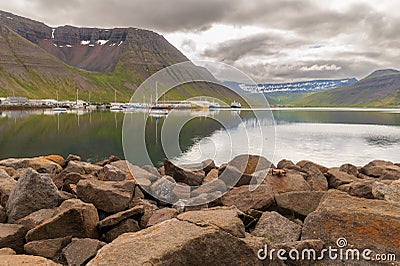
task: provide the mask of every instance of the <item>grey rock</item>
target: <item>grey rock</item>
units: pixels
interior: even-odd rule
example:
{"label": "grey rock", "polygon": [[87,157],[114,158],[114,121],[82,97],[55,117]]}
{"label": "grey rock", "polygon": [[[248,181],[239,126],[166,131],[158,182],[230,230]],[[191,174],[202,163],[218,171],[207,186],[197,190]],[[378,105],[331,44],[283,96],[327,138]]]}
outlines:
{"label": "grey rock", "polygon": [[10,195],[6,206],[8,218],[8,222],[11,223],[31,213],[41,209],[49,208],[53,208],[57,206],[60,198],[59,193],[50,176],[43,174],[38,174],[35,170],[28,168],[19,180]]}

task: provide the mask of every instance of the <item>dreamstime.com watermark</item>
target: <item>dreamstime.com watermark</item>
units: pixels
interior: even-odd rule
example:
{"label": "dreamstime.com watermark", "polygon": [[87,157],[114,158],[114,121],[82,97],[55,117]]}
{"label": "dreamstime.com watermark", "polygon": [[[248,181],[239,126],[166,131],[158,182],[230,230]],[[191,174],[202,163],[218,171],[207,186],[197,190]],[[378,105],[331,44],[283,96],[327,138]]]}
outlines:
{"label": "dreamstime.com watermark", "polygon": [[364,261],[387,262],[392,262],[396,261],[396,254],[392,254],[388,253],[384,254],[378,254],[369,249],[364,249],[362,250],[354,248],[347,248],[348,244],[346,238],[339,238],[336,242],[336,247],[330,246],[319,251],[311,248],[299,250],[294,248],[289,250],[283,249],[269,249],[267,244],[258,251],[257,255],[259,260],[275,260],[277,259],[283,261],[291,260],[292,261],[319,261],[327,259],[329,260],[352,261],[359,261],[364,260]]}

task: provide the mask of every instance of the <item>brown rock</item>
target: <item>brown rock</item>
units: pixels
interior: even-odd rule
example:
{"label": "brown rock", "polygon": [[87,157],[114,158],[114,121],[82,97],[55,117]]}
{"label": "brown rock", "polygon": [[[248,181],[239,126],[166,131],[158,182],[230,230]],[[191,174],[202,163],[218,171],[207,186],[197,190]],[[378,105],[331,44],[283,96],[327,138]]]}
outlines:
{"label": "brown rock", "polygon": [[325,176],[324,175],[316,165],[312,163],[306,163],[305,165],[304,163],[302,170],[307,173],[306,180],[308,184],[309,184],[312,190],[319,191],[327,191],[328,189],[328,182]]}
{"label": "brown rock", "polygon": [[344,165],[340,166],[339,170],[347,173],[351,175],[353,175],[357,177],[358,175],[358,168],[355,166],[351,164],[342,164]]}
{"label": "brown rock", "polygon": [[85,170],[79,161],[69,161],[66,168],[62,171],[65,173],[73,173],[71,172],[82,174],[82,175],[85,174]]}
{"label": "brown rock", "polygon": [[388,179],[395,180],[400,178],[400,167],[392,163],[393,162],[378,160],[376,160],[369,163],[362,168],[361,168],[360,172],[366,175],[378,178],[381,177],[385,176],[385,179]]}
{"label": "brown rock", "polygon": [[47,258],[52,259],[56,259],[60,256],[61,252],[61,250],[71,242],[71,237],[63,237],[65,238],[60,238],[50,239],[35,241],[30,242],[24,245],[24,249],[26,253],[26,254],[38,256]]}
{"label": "brown rock", "polygon": [[218,178],[219,171],[217,170],[219,169],[211,169],[203,181],[203,185],[204,184],[208,183]]}
{"label": "brown rock", "polygon": [[293,170],[301,172],[303,171],[305,172],[301,167],[293,163],[293,162],[289,160],[284,159],[279,162],[278,161],[277,168],[280,169],[286,169]]}
{"label": "brown rock", "polygon": [[194,172],[186,170],[175,165],[170,161],[166,159],[165,161],[164,159],[164,166],[166,175],[170,176],[176,180],[177,182],[181,182],[187,184],[191,186],[198,186],[202,184],[204,177],[205,179],[205,174],[203,170]]}
{"label": "brown rock", "polygon": [[237,156],[229,162],[227,164],[236,168],[242,173],[251,175],[252,174],[258,171],[269,170],[270,167],[275,168],[272,163],[265,158],[261,156],[257,155],[249,155],[245,154]]}
{"label": "brown rock", "polygon": [[200,227],[192,223],[172,219],[140,231],[123,235],[100,250],[94,259],[89,262],[87,266],[102,265],[128,265],[134,262],[138,265],[235,265],[239,262],[244,262],[250,265],[261,265],[252,249],[246,243],[227,233],[215,226],[210,226]]}
{"label": "brown rock", "polygon": [[112,242],[115,239],[121,235],[126,233],[139,231],[140,229],[139,225],[137,221],[133,219],[126,219],[107,232],[103,235],[104,240],[108,243]]}
{"label": "brown rock", "polygon": [[356,176],[345,173],[347,172],[340,171],[340,170],[336,168],[331,168],[326,174],[326,175],[328,182],[330,188],[336,188],[344,184],[351,184],[349,183],[360,181]]}
{"label": "brown rock", "polygon": [[220,168],[219,175],[219,179],[224,181],[224,182],[228,188],[233,187],[247,186],[251,183],[253,176],[242,172],[235,167],[230,165],[229,165],[222,170]]}
{"label": "brown rock", "polygon": [[18,253],[22,253],[24,249],[23,248],[25,235],[27,231],[25,227],[21,225],[11,224],[0,224],[0,248],[7,248],[5,247],[11,248],[14,250]]}
{"label": "brown rock", "polygon": [[287,211],[293,212],[302,216],[307,216],[312,212],[316,210],[325,192],[319,191],[304,191],[299,192],[293,192],[283,193],[275,195],[275,200],[278,207]]}
{"label": "brown rock", "polygon": [[1,248],[0,251],[0,256],[7,255],[16,255],[16,253],[13,249],[9,248]]}
{"label": "brown rock", "polygon": [[61,264],[56,263],[48,259],[42,257],[27,255],[2,255],[0,258],[1,265],[12,266],[28,265],[43,266],[61,266]]}
{"label": "brown rock", "polygon": [[143,205],[139,205],[139,206],[134,207],[125,211],[117,213],[113,215],[107,217],[99,222],[99,228],[101,229],[109,227],[112,227],[116,225],[122,221],[129,218],[133,217],[137,219],[141,217],[145,210]]}
{"label": "brown rock", "polygon": [[345,238],[349,246],[360,250],[368,248],[376,252],[389,252],[399,254],[400,246],[400,206],[387,203],[386,201],[365,199],[351,196],[345,193],[330,189],[324,197],[316,211],[307,216],[304,223],[302,235],[302,240],[311,239],[320,239],[324,242],[325,246],[336,246],[336,241],[340,238]]}
{"label": "brown rock", "polygon": [[357,181],[350,184],[349,183],[349,188],[347,192],[352,196],[363,198],[372,199],[374,199],[374,195],[372,193],[372,184],[376,181],[370,180],[364,180],[362,181]]}
{"label": "brown rock", "polygon": [[220,192],[223,194],[227,191],[228,191],[228,189],[223,181],[219,179],[215,179],[214,181],[201,185],[200,187],[194,190],[190,193],[191,197],[196,197],[202,194],[208,194],[219,191]]}
{"label": "brown rock", "polygon": [[159,209],[158,208],[155,204],[150,203],[148,200],[142,199],[135,199],[131,202],[130,207],[140,206],[140,205],[144,206],[144,213],[141,218],[140,221],[140,226],[142,229],[147,227],[148,220],[149,220],[155,210]]}
{"label": "brown rock", "polygon": [[96,229],[99,219],[96,208],[91,204],[85,203],[77,199],[72,199],[63,202],[56,212],[53,217],[45,221],[36,227],[30,230],[26,236],[27,242],[32,241],[45,239],[58,238],[69,236],[76,237],[83,237],[96,238],[98,234]]}
{"label": "brown rock", "polygon": [[256,190],[252,191],[249,190],[249,187],[245,186],[234,188],[222,197],[222,201],[223,205],[228,206],[236,206],[241,212],[248,213],[252,209],[256,210],[265,211],[275,203],[273,194],[272,190],[269,186],[261,184]]}
{"label": "brown rock", "polygon": [[160,201],[168,203],[173,203],[177,201],[178,199],[174,192],[175,187],[177,186],[174,180],[171,180],[171,178],[167,176],[163,176],[165,177],[159,179],[151,185],[150,190],[153,197]]}
{"label": "brown rock", "polygon": [[108,159],[100,161],[95,164],[103,167],[107,164],[111,164],[113,162],[121,160],[116,156],[115,155],[111,155]]}
{"label": "brown rock", "polygon": [[263,172],[262,171],[254,174],[258,180],[264,178],[265,178],[262,183],[269,186],[272,190],[274,194],[278,194],[287,192],[296,191],[312,191],[310,186],[303,177],[303,176],[297,173],[292,172],[288,172],[285,176],[276,176],[269,173]]}
{"label": "brown rock", "polygon": [[154,211],[151,216],[147,223],[147,227],[152,226],[167,220],[174,218],[176,218],[178,214],[177,210],[173,208],[163,208]]}
{"label": "brown rock", "polygon": [[81,180],[77,185],[77,193],[79,198],[86,202],[94,204],[97,208],[108,213],[116,213],[127,209],[131,200],[133,196],[135,186],[135,182],[133,180],[129,180],[117,182],[110,181],[106,182],[95,180],[91,180],[87,179],[85,180]]}
{"label": "brown rock", "polygon": [[222,207],[215,207],[217,208],[206,209],[198,211],[192,211],[183,213],[178,215],[178,220],[187,221],[195,224],[199,226],[212,225],[216,226],[220,229],[234,236],[241,238],[245,238],[245,228],[243,223],[238,216],[238,212],[236,208]]}
{"label": "brown rock", "polygon": [[42,209],[38,211],[32,213],[14,222],[17,224],[23,225],[28,230],[30,230],[34,228],[45,221],[49,219],[55,214],[56,210],[55,208],[53,209]]}
{"label": "brown rock", "polygon": [[298,223],[293,222],[276,212],[264,212],[257,224],[252,234],[253,235],[261,237],[265,237],[269,240],[274,243],[278,243],[291,242],[299,240],[301,233],[301,227]]}
{"label": "brown rock", "polygon": [[11,167],[15,169],[26,168],[32,168],[38,172],[41,173],[48,173],[54,175],[62,170],[62,168],[59,164],[49,160],[42,157],[38,157],[36,158],[12,159],[8,159],[0,161],[0,166],[2,166]]}
{"label": "brown rock", "polygon": [[388,185],[378,182],[374,182],[372,185],[372,193],[374,197],[374,198],[379,199],[385,200],[392,203],[400,203],[400,188],[393,186]]}
{"label": "brown rock", "polygon": [[59,201],[59,194],[57,188],[51,180],[50,176],[41,174],[30,168],[28,168],[19,180],[10,195],[6,206],[8,218],[8,222],[11,223],[35,211],[46,208],[53,208],[57,206]]}
{"label": "brown rock", "polygon": [[82,239],[74,238],[70,244],[62,250],[62,254],[69,266],[70,265],[79,266],[84,265],[97,254],[97,251],[103,247],[106,243],[93,239],[86,238]]}
{"label": "brown rock", "polygon": [[306,171],[311,168],[315,167],[319,169],[323,174],[325,173],[330,169],[326,167],[315,163],[310,161],[304,160],[301,161],[296,164],[297,165],[299,166]]}
{"label": "brown rock", "polygon": [[149,183],[155,182],[160,176],[141,168],[139,166],[133,165],[127,161],[125,160],[122,160],[114,162],[110,164],[118,168],[126,174],[126,179],[131,179],[135,180],[138,184],[142,186],[147,187],[151,184]]}
{"label": "brown rock", "polygon": [[[278,250],[282,249],[286,251],[285,257],[289,259],[285,261],[286,265],[302,265],[306,266],[311,265],[318,265],[319,261],[317,259],[314,259],[312,254],[308,255],[308,253],[302,251],[308,250],[312,250],[316,252],[316,258],[320,255],[324,247],[324,243],[319,239],[317,240],[305,240],[292,242],[280,243],[275,245],[274,248]],[[299,257],[296,258],[296,254],[293,254],[296,259],[292,261],[288,255],[291,250],[295,250],[299,251]],[[305,258],[306,259],[302,260],[302,254],[305,254]],[[279,258],[273,258],[277,260]]]}
{"label": "brown rock", "polygon": [[122,181],[126,179],[126,174],[118,168],[112,165],[108,164],[101,169],[98,176],[99,178],[99,180],[106,181]]}
{"label": "brown rock", "polygon": [[61,166],[63,166],[65,164],[65,160],[62,156],[58,155],[49,155],[47,156],[43,156],[43,158],[56,163],[60,165]]}

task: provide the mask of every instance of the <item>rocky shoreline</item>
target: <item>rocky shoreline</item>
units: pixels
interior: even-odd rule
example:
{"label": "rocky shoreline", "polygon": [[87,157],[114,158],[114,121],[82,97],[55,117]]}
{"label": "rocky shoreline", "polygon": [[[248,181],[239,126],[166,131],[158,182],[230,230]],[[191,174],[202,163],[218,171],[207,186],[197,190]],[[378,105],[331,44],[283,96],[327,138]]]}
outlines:
{"label": "rocky shoreline", "polygon": [[[348,261],[344,258],[331,259],[327,254],[316,260],[303,260],[288,255],[293,249],[300,252],[314,250],[317,255],[330,247],[346,249],[371,250],[368,259],[384,254],[387,259],[400,258],[400,164],[378,160],[361,167],[348,164],[335,168],[328,168],[309,161],[293,162],[284,159],[275,166],[263,157],[242,155],[218,167],[210,160],[192,166],[178,166],[167,160],[159,170],[151,166],[138,167],[112,156],[107,160],[93,164],[81,161],[79,156],[71,155],[66,158],[56,155],[33,158],[0,160],[0,265],[237,265],[344,265],[396,265],[394,261],[380,262],[363,259]],[[238,174],[240,178],[233,184],[229,178]],[[251,180],[258,180],[260,184],[256,188]],[[269,252],[283,250],[280,254]],[[230,191],[220,197],[226,189]],[[281,259],[283,253],[288,260]]]}

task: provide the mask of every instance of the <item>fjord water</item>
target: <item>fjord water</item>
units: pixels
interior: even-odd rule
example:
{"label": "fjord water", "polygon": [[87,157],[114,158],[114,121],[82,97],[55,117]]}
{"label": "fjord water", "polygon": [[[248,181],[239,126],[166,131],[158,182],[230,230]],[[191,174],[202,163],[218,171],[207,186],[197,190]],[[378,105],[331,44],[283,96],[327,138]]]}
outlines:
{"label": "fjord water", "polygon": [[[289,159],[294,161],[309,160],[328,166],[338,166],[343,163],[352,163],[356,165],[363,165],[372,160],[379,159],[399,162],[400,154],[400,110],[340,109],[277,109],[272,111],[276,122],[272,121],[268,111],[258,113],[258,122],[250,111],[241,110],[239,119],[239,112],[227,110],[194,112],[195,111],[175,111],[168,116],[169,126],[163,126],[166,118],[149,117],[146,124],[145,142],[150,159],[159,166],[166,154],[176,162],[183,163],[198,161],[207,158],[214,158],[218,164],[228,161],[234,155],[244,153],[261,153],[276,163],[282,159]],[[105,111],[82,113],[53,114],[49,111],[11,111],[0,113],[0,158],[21,157],[31,157],[49,154],[59,154],[65,156],[71,153],[80,155],[83,159],[95,162],[104,159],[113,154],[123,159],[122,130],[124,120],[135,121],[146,115],[142,112],[124,114]],[[184,116],[188,121],[182,128],[178,136],[173,129],[174,120]],[[163,137],[169,130],[178,140],[180,149],[170,149],[170,139]],[[137,127],[129,131],[132,141],[131,151],[135,153],[134,146],[143,140],[135,139]],[[261,136],[258,128],[272,128],[275,122],[275,137],[269,133]],[[229,121],[223,127],[217,120]],[[275,150],[271,148],[276,144]]]}

